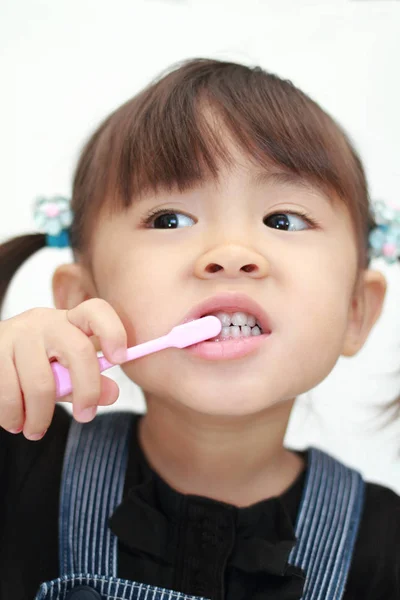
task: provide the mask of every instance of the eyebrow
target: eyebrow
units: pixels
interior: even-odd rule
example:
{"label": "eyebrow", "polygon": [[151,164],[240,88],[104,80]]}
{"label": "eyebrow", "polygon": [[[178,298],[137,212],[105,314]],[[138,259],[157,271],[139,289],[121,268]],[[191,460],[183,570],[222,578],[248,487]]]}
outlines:
{"label": "eyebrow", "polygon": [[305,177],[289,171],[277,170],[270,171],[262,170],[256,172],[253,178],[254,183],[258,186],[275,184],[285,186],[293,186],[302,188],[307,191],[318,192],[330,203],[332,203],[332,199],[322,185],[315,184],[305,178]]}
{"label": "eyebrow", "polygon": [[[303,176],[290,171],[278,170],[257,169],[250,177],[255,185],[260,187],[268,185],[276,185],[301,188],[306,191],[314,193],[318,192],[320,196],[330,204],[333,204],[333,199],[328,192],[328,188],[323,188],[322,184],[314,183]],[[135,203],[140,204],[153,200],[153,194],[148,195],[145,193],[137,196]],[[190,192],[191,190],[195,189],[205,182],[193,181],[192,184],[188,185],[186,191]],[[172,191],[166,188],[167,193]]]}

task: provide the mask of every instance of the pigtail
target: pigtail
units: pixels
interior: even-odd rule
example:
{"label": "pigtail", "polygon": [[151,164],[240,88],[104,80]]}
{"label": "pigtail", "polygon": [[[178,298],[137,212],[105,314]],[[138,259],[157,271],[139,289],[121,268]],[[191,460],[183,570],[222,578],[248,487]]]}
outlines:
{"label": "pigtail", "polygon": [[15,237],[0,245],[0,315],[2,309],[6,293],[10,283],[13,277],[22,264],[31,256],[40,249],[46,247],[46,234],[37,233],[35,234],[28,234]]}
{"label": "pigtail", "polygon": [[[395,419],[400,418],[400,392],[399,394],[390,404],[390,408],[393,412],[393,418]],[[398,258],[398,264],[400,268],[400,255]]]}
{"label": "pigtail", "polygon": [[47,246],[51,247],[64,248],[70,246],[70,230],[73,220],[73,215],[70,205],[70,200],[62,196],[55,196],[50,198],[42,197],[37,198],[34,205],[34,220],[37,227],[42,233],[27,234],[10,239],[0,246],[0,316],[8,287],[13,277],[22,264],[37,251]]}
{"label": "pigtail", "polygon": [[[395,203],[378,201],[373,204],[374,217],[376,222],[375,226],[369,233],[368,239],[369,245],[370,258],[379,258],[384,260],[387,264],[394,265],[400,264],[400,209]],[[400,418],[400,393],[396,398],[388,403],[384,408],[384,412],[389,414],[391,421]]]}

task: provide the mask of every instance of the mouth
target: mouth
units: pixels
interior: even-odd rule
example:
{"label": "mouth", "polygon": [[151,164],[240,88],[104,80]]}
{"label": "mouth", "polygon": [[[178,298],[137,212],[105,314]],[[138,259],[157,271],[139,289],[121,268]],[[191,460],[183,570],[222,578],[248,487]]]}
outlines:
{"label": "mouth", "polygon": [[267,316],[261,307],[253,299],[243,294],[232,293],[218,295],[207,300],[197,306],[185,317],[184,322],[211,315],[217,317],[221,321],[222,327],[220,334],[211,340],[212,341],[243,338],[247,337],[258,336],[271,333],[271,329],[268,320]]}
{"label": "mouth", "polygon": [[271,329],[268,318],[262,308],[254,300],[243,294],[231,293],[229,294],[221,294],[209,299],[195,307],[185,318],[184,322],[211,315],[217,317],[221,321],[222,327],[221,332],[216,337],[191,347],[188,351],[209,359],[217,359],[238,358],[247,354],[258,348],[271,333]]}

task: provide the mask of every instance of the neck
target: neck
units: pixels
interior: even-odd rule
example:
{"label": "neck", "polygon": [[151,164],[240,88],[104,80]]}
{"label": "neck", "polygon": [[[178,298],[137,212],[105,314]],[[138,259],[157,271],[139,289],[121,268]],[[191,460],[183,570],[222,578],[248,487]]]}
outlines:
{"label": "neck", "polygon": [[146,396],[147,412],[140,422],[139,437],[142,448],[152,468],[172,487],[182,493],[204,496],[238,506],[247,506],[264,499],[282,494],[292,484],[304,467],[298,456],[286,450],[283,445],[284,437],[293,401],[282,402],[259,413],[243,417],[219,417],[201,414],[184,407],[165,403]]}

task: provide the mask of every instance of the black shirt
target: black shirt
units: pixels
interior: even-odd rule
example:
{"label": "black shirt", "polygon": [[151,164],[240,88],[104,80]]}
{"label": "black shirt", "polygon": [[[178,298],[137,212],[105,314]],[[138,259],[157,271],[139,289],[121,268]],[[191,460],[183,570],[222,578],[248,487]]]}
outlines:
{"label": "black shirt", "polygon": [[[172,489],[149,467],[138,443],[136,416],[133,426],[123,500],[110,519],[110,527],[119,538],[118,576],[217,600],[300,600],[304,582],[302,570],[287,565],[287,558],[295,541],[294,526],[304,483],[303,473],[281,497],[266,500],[246,508],[240,508],[205,498],[181,494]],[[21,435],[14,436],[0,430],[0,475],[1,479],[0,536],[0,600],[32,600],[41,583],[58,577],[58,505],[63,455],[70,422],[70,415],[58,404],[52,425],[41,442],[29,442]],[[346,589],[343,600],[398,600],[400,596],[400,498],[390,490],[368,483],[363,515]]]}

